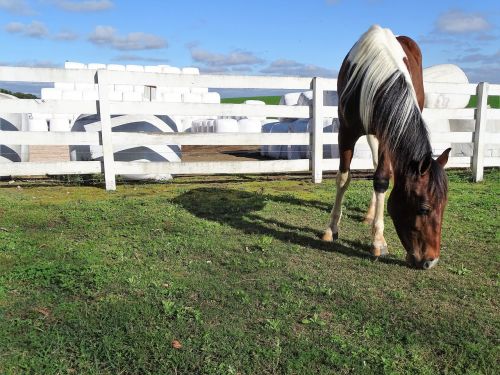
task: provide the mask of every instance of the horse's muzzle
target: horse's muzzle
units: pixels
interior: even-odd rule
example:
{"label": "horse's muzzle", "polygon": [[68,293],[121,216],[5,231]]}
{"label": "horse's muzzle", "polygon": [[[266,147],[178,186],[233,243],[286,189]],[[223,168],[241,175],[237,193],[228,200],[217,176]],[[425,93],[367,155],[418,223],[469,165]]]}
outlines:
{"label": "horse's muzzle", "polygon": [[421,264],[422,269],[427,270],[432,268],[438,263],[439,259],[440,258],[437,258],[433,260],[427,260],[422,262],[422,266]]}
{"label": "horse's muzzle", "polygon": [[439,259],[440,258],[437,258],[429,260],[423,260],[419,261],[412,255],[407,254],[406,259],[409,264],[413,267],[425,270],[428,270],[432,268],[438,263]]}

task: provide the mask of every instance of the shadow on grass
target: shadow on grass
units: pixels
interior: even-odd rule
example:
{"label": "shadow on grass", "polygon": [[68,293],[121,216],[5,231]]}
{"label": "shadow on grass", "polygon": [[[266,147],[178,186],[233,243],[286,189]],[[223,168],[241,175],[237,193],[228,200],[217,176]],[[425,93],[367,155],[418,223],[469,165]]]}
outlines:
{"label": "shadow on grass", "polygon": [[[258,212],[264,209],[266,203],[270,202],[291,204],[300,207],[310,207],[321,210],[330,210],[328,204],[316,201],[308,201],[286,196],[276,196],[230,189],[212,188],[197,188],[189,191],[175,198],[173,202],[183,207],[197,217],[225,224],[249,234],[257,234],[270,236],[280,241],[293,243],[305,247],[328,252],[336,252],[351,257],[366,259],[372,259],[369,246],[358,241],[343,240],[338,242],[330,243],[321,240],[322,233],[305,225],[300,227],[288,224],[281,220],[270,219],[261,217]],[[388,257],[378,260],[384,263],[407,267],[406,263],[401,260]]]}
{"label": "shadow on grass", "polygon": [[[189,176],[182,178],[176,178],[172,180],[158,181],[152,179],[140,180],[127,180],[118,176],[116,182],[118,187],[126,185],[137,186],[158,185],[158,186],[175,183],[175,185],[191,185],[195,184],[212,185],[216,185],[232,183],[247,182],[292,181],[310,181],[310,174],[298,173],[289,174],[279,174],[257,175],[248,174],[242,175],[220,175],[208,176],[204,175],[200,176]],[[19,178],[7,176],[0,176],[0,189],[11,189],[17,186],[33,188],[42,187],[62,187],[60,186],[73,187],[90,186],[105,189],[105,183],[103,175],[50,175],[45,177]]]}
{"label": "shadow on grass", "polygon": [[18,186],[25,188],[31,188],[64,187],[96,187],[105,189],[105,183],[103,179],[98,176],[86,175],[55,175],[53,176],[17,179],[6,176],[0,177],[0,189],[12,189]]}
{"label": "shadow on grass", "polygon": [[[343,204],[345,204],[345,210],[343,210],[343,216],[344,214],[355,220],[360,222],[361,223],[364,221],[366,213],[367,213],[369,202],[368,198],[366,202],[366,207],[363,209],[359,208],[356,204],[349,203],[349,200],[345,199],[344,198]],[[349,193],[348,191],[347,194]]]}

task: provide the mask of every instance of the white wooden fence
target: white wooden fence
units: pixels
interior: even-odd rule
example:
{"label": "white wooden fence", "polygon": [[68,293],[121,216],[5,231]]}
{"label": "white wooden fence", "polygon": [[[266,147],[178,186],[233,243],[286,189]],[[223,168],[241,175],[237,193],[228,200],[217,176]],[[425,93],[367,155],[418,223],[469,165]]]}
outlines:
{"label": "white wooden fence", "polygon": [[[0,100],[0,113],[40,113],[51,114],[68,113],[101,115],[102,132],[38,132],[0,131],[0,144],[21,145],[102,145],[104,161],[37,162],[0,163],[0,176],[12,176],[104,173],[107,190],[116,190],[115,176],[123,174],[227,174],[280,173],[312,171],[313,182],[321,182],[323,171],[338,170],[339,159],[322,159],[323,144],[337,144],[337,133],[323,133],[323,117],[337,117],[337,107],[323,105],[323,91],[336,91],[337,79],[288,77],[203,75],[186,75],[130,72],[8,67],[0,67],[0,81],[31,82],[60,82],[97,83],[99,95],[98,101],[31,100]],[[179,133],[158,134],[111,132],[111,114],[130,114],[202,116],[227,116],[312,118],[311,133],[247,134],[230,133],[222,134],[201,134]],[[273,105],[258,106],[230,104],[174,103],[148,102],[118,102],[107,99],[110,84],[185,87],[204,87],[226,89],[279,89],[303,91],[313,89],[313,107]],[[311,145],[311,159],[225,162],[183,162],[179,163],[159,162],[114,162],[113,145],[156,145],[162,144],[197,145]],[[432,142],[461,143],[474,142],[474,157],[452,157],[447,167],[472,167],[475,181],[482,180],[484,166],[500,166],[500,158],[484,157],[484,144],[500,144],[500,134],[486,134],[485,127],[487,119],[500,119],[500,109],[488,109],[486,103],[488,95],[500,95],[500,85],[426,83],[426,92],[478,95],[477,109],[424,109],[424,118],[457,119],[475,120],[475,132],[432,133]],[[372,169],[371,160],[361,160],[353,159],[352,169]]]}

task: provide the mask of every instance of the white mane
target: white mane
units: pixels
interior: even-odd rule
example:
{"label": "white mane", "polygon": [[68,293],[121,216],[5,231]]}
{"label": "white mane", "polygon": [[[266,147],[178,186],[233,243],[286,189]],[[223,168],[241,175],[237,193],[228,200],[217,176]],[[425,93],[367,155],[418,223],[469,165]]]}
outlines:
{"label": "white mane", "polygon": [[409,72],[403,60],[406,56],[403,49],[390,29],[384,29],[375,24],[360,38],[349,53],[347,59],[353,69],[350,74],[345,91],[347,96],[351,95],[358,85],[360,85],[360,116],[364,127],[367,134],[371,122],[375,97],[383,85],[391,86],[400,75],[394,73],[401,73],[408,84],[411,94],[404,99],[403,108],[399,108],[392,111],[391,116],[399,116],[398,123],[402,123],[399,129],[392,129],[397,140],[405,124],[417,104],[416,96]]}

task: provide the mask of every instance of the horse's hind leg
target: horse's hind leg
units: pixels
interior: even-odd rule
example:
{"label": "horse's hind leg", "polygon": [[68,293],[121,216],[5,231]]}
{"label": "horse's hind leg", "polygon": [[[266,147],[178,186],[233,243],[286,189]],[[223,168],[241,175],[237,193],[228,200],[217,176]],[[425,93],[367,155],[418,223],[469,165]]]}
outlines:
{"label": "horse's hind leg", "polygon": [[340,165],[336,180],[336,196],[335,201],[330,218],[330,223],[323,236],[323,241],[332,241],[338,238],[338,230],[342,212],[342,203],[344,194],[348,187],[351,177],[350,166],[353,154],[354,146],[357,139],[348,143],[347,145],[341,140],[340,133],[339,136]]}

